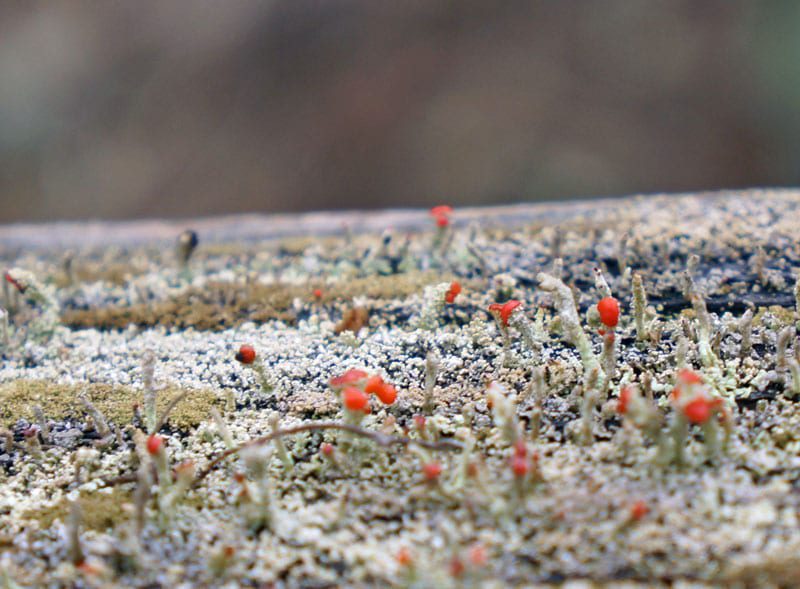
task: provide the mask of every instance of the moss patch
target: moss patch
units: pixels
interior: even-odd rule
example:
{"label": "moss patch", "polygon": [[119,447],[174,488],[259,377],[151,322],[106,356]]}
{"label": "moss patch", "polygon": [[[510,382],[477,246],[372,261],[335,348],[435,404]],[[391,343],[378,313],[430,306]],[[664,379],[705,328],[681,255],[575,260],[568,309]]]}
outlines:
{"label": "moss patch", "polygon": [[[32,419],[31,406],[39,404],[47,419],[84,418],[85,411],[78,397],[82,391],[86,391],[87,396],[108,420],[119,426],[132,422],[134,405],[141,402],[143,394],[141,390],[130,387],[104,384],[81,384],[61,385],[42,380],[17,380],[0,385],[0,423],[9,426],[22,417]],[[190,390],[185,398],[170,413],[169,423],[175,427],[185,429],[195,426],[208,418],[211,407],[222,403],[218,395],[210,389]],[[168,387],[159,391],[157,405],[161,412],[172,399],[183,391],[177,387]]]}
{"label": "moss patch", "polygon": [[65,271],[61,271],[54,276],[53,282],[59,288],[67,287],[75,283],[91,283],[100,281],[116,285],[123,285],[129,282],[133,277],[143,274],[146,270],[142,265],[136,265],[132,262],[76,262],[73,267],[71,280]]}
{"label": "moss patch", "polygon": [[424,286],[450,279],[434,272],[411,272],[395,275],[348,279],[329,285],[241,284],[213,283],[202,289],[192,289],[172,299],[151,303],[67,311],[62,316],[63,323],[74,328],[123,329],[132,324],[144,327],[162,326],[180,329],[192,328],[205,331],[219,331],[235,327],[247,321],[261,323],[271,320],[279,320],[291,323],[295,318],[290,306],[295,298],[312,302],[314,287],[320,287],[323,293],[320,302],[324,303],[341,300],[348,301],[357,296],[364,296],[375,299],[389,299],[402,298],[421,291]]}
{"label": "moss patch", "polygon": [[[103,532],[116,527],[129,517],[122,505],[131,501],[131,492],[115,487],[109,494],[97,491],[82,493],[78,501],[82,511],[82,528]],[[57,504],[27,511],[23,514],[23,518],[30,520],[38,521],[42,529],[50,528],[57,519],[66,523],[70,512],[70,501],[63,497]]]}

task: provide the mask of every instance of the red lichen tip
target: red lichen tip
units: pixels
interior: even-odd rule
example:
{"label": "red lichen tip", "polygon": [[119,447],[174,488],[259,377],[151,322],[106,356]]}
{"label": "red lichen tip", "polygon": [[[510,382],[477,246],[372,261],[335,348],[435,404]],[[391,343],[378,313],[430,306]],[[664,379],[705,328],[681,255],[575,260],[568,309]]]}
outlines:
{"label": "red lichen tip", "polygon": [[705,423],[710,419],[714,405],[713,401],[704,397],[699,397],[688,402],[683,409],[684,414],[689,422],[693,424],[701,425]]}
{"label": "red lichen tip", "polygon": [[680,383],[685,385],[698,384],[703,384],[703,377],[693,370],[687,368],[683,368],[677,372],[677,379]]}
{"label": "red lichen tip", "polygon": [[369,377],[364,385],[364,391],[369,394],[377,394],[380,389],[385,385],[384,381],[382,377],[378,375],[373,376]]}
{"label": "red lichen tip", "polygon": [[617,404],[616,410],[619,414],[623,415],[627,413],[629,406],[631,400],[633,396],[633,388],[630,386],[624,386],[620,391],[619,398]]}
{"label": "red lichen tip", "polygon": [[26,287],[18,281],[12,277],[8,270],[4,275],[5,280],[16,288],[19,292],[24,294]]}
{"label": "red lichen tip", "polygon": [[344,389],[342,396],[344,405],[347,410],[356,412],[359,411],[366,412],[369,401],[367,394],[359,389],[351,386]]}
{"label": "red lichen tip", "polygon": [[631,505],[630,512],[630,516],[633,521],[638,521],[645,517],[649,512],[649,508],[644,500],[638,500]]}
{"label": "red lichen tip", "polygon": [[314,298],[318,300],[322,298],[323,295],[323,291],[319,288],[317,288],[312,291]]}
{"label": "red lichen tip", "polygon": [[239,362],[246,365],[252,364],[256,358],[256,352],[253,346],[248,344],[242,344],[234,357]]}
{"label": "red lichen tip", "polygon": [[439,205],[431,208],[429,212],[431,216],[435,217],[448,216],[453,213],[453,208],[448,205]]}
{"label": "red lichen tip", "polygon": [[452,214],[453,208],[447,205],[441,205],[430,208],[430,214],[435,220],[436,224],[439,228],[443,228],[447,227],[450,223],[449,216]]}
{"label": "red lichen tip", "polygon": [[390,405],[394,403],[397,397],[397,392],[396,387],[388,383],[384,383],[382,387],[375,393],[381,402],[386,405]]}
{"label": "red lichen tip", "polygon": [[424,465],[422,469],[423,475],[426,481],[432,482],[438,480],[443,470],[441,464],[437,462],[431,462]]}
{"label": "red lichen tip", "polygon": [[330,379],[329,383],[331,387],[336,388],[347,386],[358,385],[370,376],[365,371],[357,369],[349,369],[341,375]]}
{"label": "red lichen tip", "polygon": [[154,455],[158,453],[162,450],[164,443],[164,439],[160,436],[156,434],[152,434],[147,438],[146,445],[147,452],[151,455]]}
{"label": "red lichen tip", "polygon": [[377,375],[368,378],[364,386],[364,391],[369,394],[375,394],[381,402],[388,405],[395,402],[397,395],[397,389],[392,385],[384,382],[383,378]]}
{"label": "red lichen tip", "polygon": [[617,326],[619,320],[620,310],[618,301],[612,296],[602,298],[597,304],[597,309],[602,323],[609,328],[613,328]]}
{"label": "red lichen tip", "polygon": [[488,558],[486,548],[481,544],[475,544],[468,550],[468,559],[471,565],[475,567],[482,567],[486,565],[488,561]]}
{"label": "red lichen tip", "polygon": [[527,456],[528,451],[527,446],[523,438],[519,438],[521,439],[516,440],[513,446],[514,450],[514,455],[517,456],[523,457]]}
{"label": "red lichen tip", "polygon": [[489,306],[488,309],[491,313],[499,313],[502,322],[504,326],[508,326],[509,319],[514,310],[518,308],[522,303],[518,300],[514,300],[513,299],[502,304],[498,303],[494,303]]}
{"label": "red lichen tip", "polygon": [[459,282],[453,281],[450,285],[449,289],[445,295],[445,299],[446,303],[450,304],[454,303],[455,299],[461,292],[462,288]]}
{"label": "red lichen tip", "polygon": [[413,563],[413,558],[410,550],[406,547],[402,547],[397,553],[395,557],[396,560],[400,566],[407,567],[411,566]]}
{"label": "red lichen tip", "polygon": [[528,462],[525,456],[514,455],[511,460],[511,466],[513,474],[517,478],[524,478],[529,471],[530,467]]}
{"label": "red lichen tip", "polygon": [[460,578],[465,572],[465,566],[462,560],[455,555],[451,560],[449,565],[449,569],[450,575],[454,578]]}
{"label": "red lichen tip", "polygon": [[323,456],[330,457],[333,455],[334,451],[334,447],[332,444],[328,443],[322,443],[320,447],[320,451]]}

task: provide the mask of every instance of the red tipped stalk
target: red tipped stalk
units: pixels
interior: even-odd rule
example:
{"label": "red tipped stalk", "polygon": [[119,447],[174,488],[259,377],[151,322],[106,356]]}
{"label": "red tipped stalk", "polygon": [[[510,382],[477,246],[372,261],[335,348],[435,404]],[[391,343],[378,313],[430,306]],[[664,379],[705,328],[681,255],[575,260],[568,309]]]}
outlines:
{"label": "red tipped stalk", "polygon": [[422,469],[423,475],[426,481],[431,483],[438,481],[443,469],[442,465],[436,461],[424,464]]}
{"label": "red tipped stalk", "polygon": [[151,455],[155,455],[162,451],[164,444],[164,438],[156,434],[148,436],[147,440],[146,445],[147,452]]}
{"label": "red tipped stalk", "polygon": [[376,375],[369,378],[364,385],[364,392],[376,395],[381,402],[388,405],[395,402],[397,395],[397,390],[392,384],[385,383],[382,377]]}
{"label": "red tipped stalk", "polygon": [[450,285],[449,289],[445,295],[445,302],[449,304],[454,303],[455,299],[461,292],[462,288],[459,282],[453,281]]}
{"label": "red tipped stalk", "polygon": [[450,216],[453,211],[452,207],[445,205],[438,205],[440,206],[435,206],[430,209],[430,214],[434,219],[437,226],[441,229],[446,228],[450,223]]}
{"label": "red tipped stalk", "polygon": [[630,519],[633,521],[638,521],[644,518],[649,512],[649,508],[647,504],[644,500],[638,500],[631,505],[630,510]]}
{"label": "red tipped stalk", "polygon": [[341,375],[330,379],[329,383],[332,388],[339,389],[350,386],[360,386],[369,376],[365,371],[357,369],[349,369]]}
{"label": "red tipped stalk", "polygon": [[235,356],[235,359],[242,364],[248,365],[253,364],[256,358],[256,353],[255,349],[252,345],[246,344],[242,344],[239,349]]}
{"label": "red tipped stalk", "polygon": [[524,456],[516,455],[511,458],[511,467],[515,478],[520,479],[526,477],[530,469],[530,466],[526,457]]}
{"label": "red tipped stalk", "polygon": [[614,297],[608,296],[600,300],[597,305],[597,310],[600,317],[600,321],[608,328],[613,328],[617,326],[619,320],[620,310],[618,301]]}
{"label": "red tipped stalk", "polygon": [[413,562],[413,557],[411,551],[406,547],[402,547],[396,554],[395,558],[399,565],[403,567],[408,567],[412,566]]}
{"label": "red tipped stalk", "polygon": [[488,309],[491,313],[499,315],[502,324],[507,327],[509,319],[514,310],[521,305],[521,302],[517,300],[510,300],[502,304],[498,303],[494,303],[489,306]]}
{"label": "red tipped stalk", "polygon": [[628,411],[630,403],[633,397],[634,389],[630,386],[626,386],[621,389],[618,400],[616,410],[620,415],[625,415]]}

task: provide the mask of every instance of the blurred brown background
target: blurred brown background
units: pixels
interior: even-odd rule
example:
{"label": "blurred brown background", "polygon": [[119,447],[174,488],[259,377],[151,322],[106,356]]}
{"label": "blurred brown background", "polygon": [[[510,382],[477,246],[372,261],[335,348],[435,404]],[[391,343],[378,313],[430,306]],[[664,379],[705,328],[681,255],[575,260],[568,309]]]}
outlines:
{"label": "blurred brown background", "polygon": [[293,0],[255,3],[235,0],[220,2],[0,2],[0,221],[205,215],[236,212],[422,206],[445,201],[456,205],[744,186],[800,184],[800,119],[800,2],[708,1],[500,2],[461,0]]}

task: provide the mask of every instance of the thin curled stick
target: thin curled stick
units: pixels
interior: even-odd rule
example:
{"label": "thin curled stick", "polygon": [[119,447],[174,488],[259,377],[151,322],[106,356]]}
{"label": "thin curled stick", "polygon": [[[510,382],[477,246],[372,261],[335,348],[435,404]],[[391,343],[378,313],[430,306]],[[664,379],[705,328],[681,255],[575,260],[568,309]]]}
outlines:
{"label": "thin curled stick", "polygon": [[308,431],[329,430],[343,430],[367,438],[382,447],[415,445],[433,450],[463,450],[462,444],[453,440],[428,441],[388,435],[349,424],[334,422],[320,422],[300,425],[293,427],[274,431],[269,434],[249,440],[233,448],[228,449],[215,456],[196,476],[192,486],[195,486],[213,471],[218,464],[228,457],[235,454],[244,449],[251,446],[263,445],[275,439]]}

